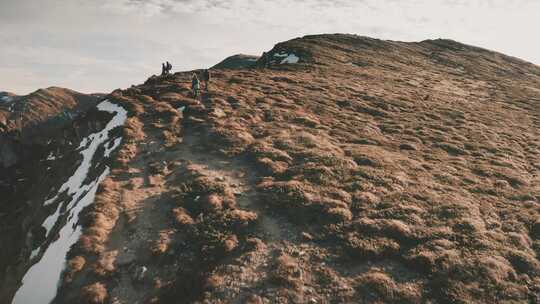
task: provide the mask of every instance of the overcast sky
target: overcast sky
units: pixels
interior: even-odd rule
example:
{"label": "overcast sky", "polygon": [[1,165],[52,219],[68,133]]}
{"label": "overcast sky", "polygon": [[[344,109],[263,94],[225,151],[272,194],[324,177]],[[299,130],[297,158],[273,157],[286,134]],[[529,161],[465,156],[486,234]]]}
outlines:
{"label": "overcast sky", "polygon": [[241,53],[258,55],[279,42],[308,34],[331,33],[350,33],[391,40],[414,41],[437,38],[448,38],[498,51],[540,64],[540,0],[267,0],[0,0],[0,91],[5,90],[25,94],[42,87],[61,86],[85,92],[107,92],[142,82],[151,75],[160,73],[162,61],[171,60],[175,71],[209,67],[229,55]]}

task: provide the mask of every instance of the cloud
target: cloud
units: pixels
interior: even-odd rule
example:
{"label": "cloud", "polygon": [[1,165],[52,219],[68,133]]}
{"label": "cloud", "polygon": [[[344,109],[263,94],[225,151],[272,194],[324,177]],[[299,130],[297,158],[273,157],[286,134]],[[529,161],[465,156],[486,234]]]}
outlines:
{"label": "cloud", "polygon": [[337,0],[333,1],[313,0],[288,1],[278,0],[271,1],[267,0],[253,0],[249,1],[241,0],[113,0],[104,5],[106,8],[115,10],[122,13],[134,13],[149,17],[155,16],[159,14],[192,14],[196,13],[209,14],[218,12],[223,13],[227,11],[234,11],[239,14],[243,14],[247,12],[260,12],[269,9],[273,10],[280,9],[284,11],[292,7],[299,8],[307,8],[313,10],[340,7],[351,7],[352,4],[365,2],[361,0],[352,1],[350,0]]}

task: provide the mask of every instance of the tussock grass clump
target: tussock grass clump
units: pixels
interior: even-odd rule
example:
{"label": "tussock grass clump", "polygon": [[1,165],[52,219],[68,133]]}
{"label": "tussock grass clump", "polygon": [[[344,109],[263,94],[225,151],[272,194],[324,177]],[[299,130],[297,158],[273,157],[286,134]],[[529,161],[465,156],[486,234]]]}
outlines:
{"label": "tussock grass clump", "polygon": [[141,121],[136,117],[129,117],[125,122],[123,130],[124,140],[128,142],[135,141],[143,140],[146,136],[143,130],[143,125]]}
{"label": "tussock grass clump", "polygon": [[194,219],[190,216],[187,210],[181,207],[177,207],[172,210],[174,218],[177,224],[181,225],[182,226],[187,225],[191,225],[195,223]]}
{"label": "tussock grass clump", "polygon": [[274,280],[280,284],[295,288],[299,288],[302,284],[302,271],[298,264],[297,260],[287,254],[281,254],[276,260],[273,275]]}
{"label": "tussock grass clump", "polygon": [[94,267],[93,271],[97,274],[101,276],[108,276],[112,274],[116,271],[115,262],[117,254],[118,256],[118,252],[119,251],[115,250],[113,251],[103,252],[99,257],[97,262],[94,266]]}
{"label": "tussock grass clump", "polygon": [[173,231],[171,230],[163,230],[159,232],[159,238],[155,241],[150,250],[154,255],[158,256],[163,254],[167,252],[170,248],[173,242],[173,237],[172,239]]}
{"label": "tussock grass clump", "polygon": [[372,259],[390,257],[394,257],[399,254],[401,247],[399,243],[392,239],[384,237],[364,236],[358,233],[349,233],[346,237],[344,244],[345,250],[348,254],[354,257]]}
{"label": "tussock grass clump", "polygon": [[309,223],[315,221],[325,223],[332,223],[347,222],[353,219],[353,215],[349,208],[350,200],[348,196],[343,197],[346,201],[335,199],[329,196],[340,192],[329,188],[328,193],[324,193],[321,188],[317,189],[305,182],[295,180],[284,182],[279,182],[267,180],[259,184],[258,187],[265,197],[267,203],[282,209],[282,211],[289,215],[292,220],[298,223]]}
{"label": "tussock grass clump", "polygon": [[108,292],[106,287],[103,283],[97,282],[86,286],[82,289],[82,293],[81,296],[83,300],[83,303],[94,304],[101,304],[106,303],[106,301],[108,297]]}
{"label": "tussock grass clump", "polygon": [[225,284],[225,279],[221,276],[217,274],[212,274],[214,275],[211,275],[206,279],[205,286],[206,289],[213,290],[219,288]]}
{"label": "tussock grass clump", "polygon": [[408,303],[412,304],[421,302],[421,299],[425,292],[421,284],[404,284],[400,283],[387,273],[376,268],[374,269],[370,269],[365,273],[355,278],[354,282],[357,293],[362,302],[372,302],[376,303],[380,301],[387,303]]}
{"label": "tussock grass clump", "polygon": [[362,218],[357,220],[353,223],[355,230],[364,234],[375,235],[380,235],[400,241],[405,241],[417,238],[416,237],[413,230],[405,223],[399,220],[377,219]]}
{"label": "tussock grass clump", "polygon": [[63,274],[63,279],[65,283],[69,283],[73,281],[74,276],[84,268],[86,264],[86,259],[82,256],[76,256],[68,260],[66,269]]}

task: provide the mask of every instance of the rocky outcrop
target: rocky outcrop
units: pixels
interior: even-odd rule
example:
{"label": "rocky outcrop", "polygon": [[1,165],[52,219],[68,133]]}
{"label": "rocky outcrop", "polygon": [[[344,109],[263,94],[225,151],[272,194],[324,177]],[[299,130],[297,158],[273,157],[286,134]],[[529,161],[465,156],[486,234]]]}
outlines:
{"label": "rocky outcrop", "polygon": [[16,164],[18,160],[17,153],[17,147],[14,141],[14,140],[8,138],[3,136],[0,136],[0,167],[1,167],[5,168],[10,167]]}
{"label": "rocky outcrop", "polygon": [[212,68],[215,69],[241,69],[250,67],[254,66],[255,62],[257,61],[259,57],[250,55],[239,54],[228,57],[219,63],[213,66]]}

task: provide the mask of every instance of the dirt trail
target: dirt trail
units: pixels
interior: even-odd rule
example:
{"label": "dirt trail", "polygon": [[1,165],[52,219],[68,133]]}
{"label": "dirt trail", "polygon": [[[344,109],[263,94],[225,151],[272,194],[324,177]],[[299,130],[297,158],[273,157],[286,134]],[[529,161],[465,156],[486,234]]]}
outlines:
{"label": "dirt trail", "polygon": [[[147,269],[148,275],[160,271],[154,264],[143,262],[151,258],[149,250],[154,240],[160,236],[160,232],[167,230],[169,209],[160,194],[165,190],[163,184],[158,177],[153,177],[147,167],[146,157],[153,157],[149,147],[143,147],[138,157],[130,165],[129,172],[125,177],[130,177],[119,182],[120,196],[123,208],[121,216],[107,246],[107,252],[117,252],[115,264],[118,269],[117,285],[111,292],[112,303],[141,303],[147,291],[139,286],[133,279],[136,273],[141,271],[143,266]],[[149,141],[155,140],[150,137]]]}
{"label": "dirt trail", "polygon": [[[226,158],[204,147],[201,141],[201,134],[186,127],[180,142],[173,146],[164,149],[165,143],[159,132],[151,122],[146,121],[144,126],[146,138],[141,144],[139,154],[129,163],[127,172],[119,174],[116,178],[122,204],[122,214],[111,235],[105,251],[115,255],[116,277],[114,286],[109,294],[112,303],[143,303],[151,297],[150,278],[156,277],[165,278],[174,278],[177,269],[163,267],[153,259],[151,248],[163,238],[167,238],[173,234],[171,211],[174,207],[170,200],[166,181],[171,171],[167,168],[174,163],[180,163],[194,165],[201,168],[199,172],[211,179],[225,184],[232,188],[239,208],[259,214],[255,235],[266,242],[270,251],[281,247],[288,242],[295,242],[299,235],[298,229],[290,224],[282,215],[274,214],[261,203],[256,190],[257,178],[253,168],[244,160]],[[153,163],[164,168],[162,172],[155,174],[150,167]],[[205,106],[210,106],[210,100],[204,99]],[[140,280],[141,272],[143,272],[146,279]],[[258,264],[269,263],[260,260]]]}
{"label": "dirt trail", "polygon": [[231,160],[209,152],[201,146],[200,139],[200,134],[190,134],[186,132],[178,155],[185,161],[205,167],[204,174],[229,185],[234,189],[238,206],[242,209],[254,212],[259,215],[259,220],[260,238],[268,242],[289,241],[293,241],[296,236],[297,229],[281,216],[273,213],[262,205],[255,188],[257,179],[254,169],[248,165],[246,161],[241,159]]}

